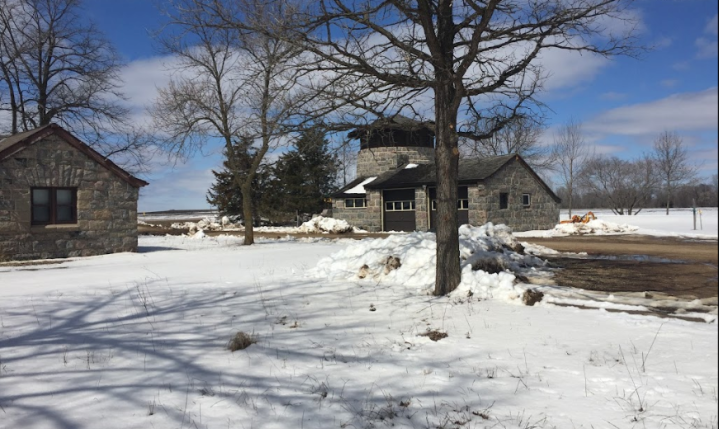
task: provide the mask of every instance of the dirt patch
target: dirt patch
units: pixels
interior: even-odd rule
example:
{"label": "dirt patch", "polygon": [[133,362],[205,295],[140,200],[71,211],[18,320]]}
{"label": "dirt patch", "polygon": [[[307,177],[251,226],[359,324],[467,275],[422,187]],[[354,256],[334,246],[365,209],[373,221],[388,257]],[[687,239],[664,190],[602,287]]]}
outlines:
{"label": "dirt patch", "polygon": [[670,238],[639,236],[626,236],[572,237],[529,239],[525,240],[562,252],[587,253],[587,257],[582,259],[564,257],[546,257],[551,264],[556,267],[555,278],[557,284],[590,290],[610,293],[625,292],[639,292],[664,294],[683,299],[697,299],[719,297],[717,275],[717,262],[719,255],[716,241],[710,240],[699,242]]}
{"label": "dirt patch", "polygon": [[661,293],[685,299],[708,298],[717,296],[717,270],[716,266],[694,263],[677,263],[595,259],[549,258],[550,263],[559,268],[555,273],[555,280],[557,284],[575,287],[587,290],[608,292],[606,293],[631,292]]}

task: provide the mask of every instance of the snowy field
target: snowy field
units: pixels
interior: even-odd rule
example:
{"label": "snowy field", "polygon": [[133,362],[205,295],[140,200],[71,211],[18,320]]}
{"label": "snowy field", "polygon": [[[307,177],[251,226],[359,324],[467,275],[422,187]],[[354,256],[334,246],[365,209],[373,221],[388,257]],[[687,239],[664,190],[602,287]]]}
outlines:
{"label": "snowy field", "polygon": [[[682,208],[678,209],[671,209],[668,216],[665,209],[643,209],[639,214],[630,216],[624,215],[617,215],[606,209],[599,209],[591,210],[599,221],[593,229],[592,222],[584,227],[573,225],[561,225],[552,230],[544,231],[532,231],[517,233],[518,237],[547,237],[576,234],[580,232],[596,234],[640,234],[658,236],[695,238],[700,239],[717,239],[719,230],[718,223],[719,218],[717,208],[698,208],[696,214],[696,229],[694,229],[694,214],[691,208]],[[588,210],[579,209],[573,211],[573,215],[583,216]],[[560,215],[561,221],[569,218],[567,211],[563,209]]]}
{"label": "snowy field", "polygon": [[[140,253],[92,257],[38,265],[0,266],[0,428],[385,428],[719,428],[716,307],[707,314],[702,302],[685,303],[684,313],[701,310],[709,324],[619,312],[643,308],[635,297],[601,297],[556,285],[537,285],[551,276],[540,256],[550,250],[524,243],[525,251],[519,251],[517,235],[500,225],[461,229],[463,283],[450,297],[434,297],[426,293],[432,288],[434,240],[432,233],[397,234],[385,239],[348,240],[298,239],[265,240],[244,248],[240,237],[176,236],[140,237]],[[702,231],[684,230],[685,212],[649,213],[618,219],[596,212],[603,223],[630,224],[623,232],[717,239],[716,209],[704,209]],[[257,342],[243,350],[229,352],[227,342],[241,330]],[[543,291],[545,299],[531,307],[521,303],[526,290]],[[480,270],[490,262],[508,270],[493,274]],[[568,302],[596,308],[587,310],[559,305]],[[583,233],[603,233],[605,227]]]}

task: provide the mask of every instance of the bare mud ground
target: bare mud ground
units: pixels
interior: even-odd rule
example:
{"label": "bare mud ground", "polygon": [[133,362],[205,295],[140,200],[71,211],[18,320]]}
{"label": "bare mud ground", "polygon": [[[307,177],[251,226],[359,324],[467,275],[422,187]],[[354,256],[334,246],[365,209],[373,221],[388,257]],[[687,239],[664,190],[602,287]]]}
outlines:
{"label": "bare mud ground", "polygon": [[608,293],[625,292],[644,292],[648,294],[664,294],[683,299],[695,299],[714,298],[719,297],[717,271],[719,253],[716,240],[691,240],[683,239],[634,235],[626,236],[574,236],[551,238],[528,238],[524,241],[541,245],[562,252],[586,252],[588,255],[577,258],[562,256],[545,258],[558,269],[555,273],[555,280],[558,284],[596,291],[603,291]]}

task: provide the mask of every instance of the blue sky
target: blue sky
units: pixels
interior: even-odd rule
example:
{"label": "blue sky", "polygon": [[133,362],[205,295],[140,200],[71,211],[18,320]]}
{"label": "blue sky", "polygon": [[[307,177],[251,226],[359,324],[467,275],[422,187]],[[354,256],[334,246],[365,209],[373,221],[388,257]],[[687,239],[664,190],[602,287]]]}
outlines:
{"label": "blue sky", "polygon": [[[596,144],[597,151],[631,159],[651,150],[652,144],[657,135],[664,130],[675,131],[688,143],[691,157],[699,166],[701,175],[707,178],[717,173],[718,109],[717,86],[718,82],[717,51],[717,0],[637,0],[632,8],[641,21],[641,43],[654,48],[637,59],[622,57],[606,59],[583,55],[549,55],[543,60],[550,75],[540,99],[551,108],[545,140],[550,143],[555,130],[571,118],[582,123],[588,140]],[[155,2],[147,0],[86,0],[85,12],[105,33],[128,63],[122,75],[130,102],[139,112],[152,101],[156,87],[166,84],[168,59],[159,55],[151,35],[158,30],[162,21]],[[172,167],[158,162],[153,165],[153,172],[144,177],[151,184],[142,191],[139,205],[140,211],[207,208],[205,194],[213,179],[210,170],[219,167],[222,158],[216,153],[207,156],[197,156],[185,164]]]}

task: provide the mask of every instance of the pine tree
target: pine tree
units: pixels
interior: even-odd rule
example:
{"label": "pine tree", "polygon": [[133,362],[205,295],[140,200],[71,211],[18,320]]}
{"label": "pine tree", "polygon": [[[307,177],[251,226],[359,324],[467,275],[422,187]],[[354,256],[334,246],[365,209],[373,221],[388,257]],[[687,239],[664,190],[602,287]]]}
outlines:
{"label": "pine tree", "polygon": [[274,178],[272,187],[274,195],[278,197],[282,211],[293,213],[297,212],[301,213],[312,214],[320,213],[324,207],[324,198],[328,197],[336,188],[336,178],[339,165],[337,156],[330,152],[329,143],[325,138],[325,133],[320,129],[314,128],[304,132],[296,143],[296,147],[282,155],[275,164],[273,171]]}
{"label": "pine tree", "polygon": [[[208,203],[217,208],[221,215],[234,215],[241,214],[243,210],[242,206],[243,196],[240,188],[240,184],[249,168],[255,155],[249,139],[244,139],[233,143],[231,151],[223,151],[225,158],[223,162],[223,169],[219,171],[211,170],[216,180],[209,190],[206,199]],[[262,164],[258,171],[252,185],[253,216],[257,224],[259,216],[264,211],[265,205],[263,188],[269,185],[271,179],[270,168]]]}

